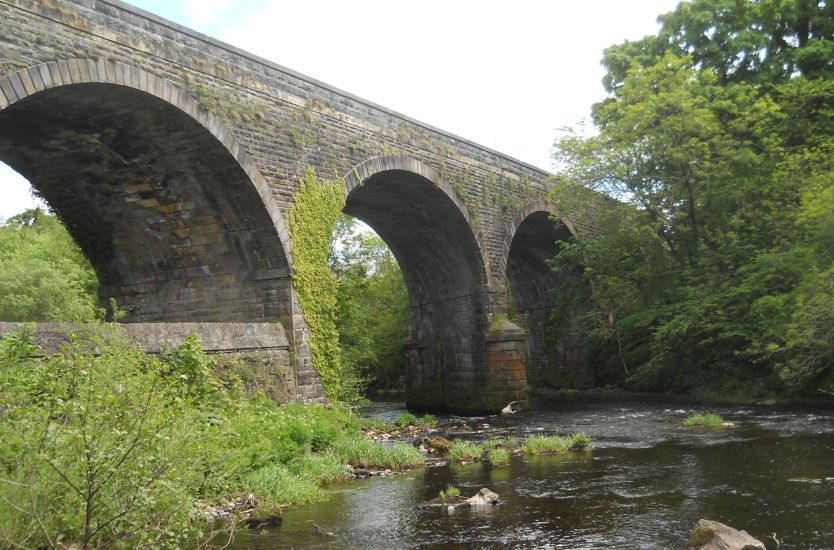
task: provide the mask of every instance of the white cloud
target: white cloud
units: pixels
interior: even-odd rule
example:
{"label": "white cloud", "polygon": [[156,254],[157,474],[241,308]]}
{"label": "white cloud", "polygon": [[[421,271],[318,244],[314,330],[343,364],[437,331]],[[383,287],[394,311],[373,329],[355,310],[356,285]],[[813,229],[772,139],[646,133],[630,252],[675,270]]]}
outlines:
{"label": "white cloud", "polygon": [[222,32],[220,38],[286,66],[423,121],[541,167],[551,169],[549,151],[558,127],[575,124],[590,113],[590,104],[603,98],[601,60],[603,48],[628,38],[633,40],[657,31],[656,15],[673,9],[678,0],[642,0],[638,2],[599,0],[546,2],[518,0],[514,2],[425,0],[417,4],[374,0],[343,2],[309,0],[302,3],[269,3],[232,28]]}
{"label": "white cloud", "polygon": [[231,0],[185,0],[183,1],[189,26],[198,27],[217,22],[225,10],[230,6]]}

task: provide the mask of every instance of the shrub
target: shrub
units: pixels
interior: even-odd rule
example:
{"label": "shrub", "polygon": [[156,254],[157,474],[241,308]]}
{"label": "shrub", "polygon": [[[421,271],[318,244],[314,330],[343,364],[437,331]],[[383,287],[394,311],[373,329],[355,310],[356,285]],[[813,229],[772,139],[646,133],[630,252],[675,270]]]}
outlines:
{"label": "shrub", "polygon": [[711,428],[718,427],[723,427],[724,423],[724,419],[719,415],[711,413],[704,413],[702,414],[692,414],[683,421],[683,425],[686,427],[690,427],[699,426]]}

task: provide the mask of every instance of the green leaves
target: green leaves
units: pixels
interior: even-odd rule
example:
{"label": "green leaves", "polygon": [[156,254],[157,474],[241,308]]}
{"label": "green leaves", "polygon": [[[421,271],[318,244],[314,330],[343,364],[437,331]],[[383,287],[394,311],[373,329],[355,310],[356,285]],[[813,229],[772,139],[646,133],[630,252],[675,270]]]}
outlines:
{"label": "green leaves", "polygon": [[7,321],[90,321],[100,316],[97,298],[98,281],[92,267],[57,218],[39,210],[29,210],[11,218],[0,226],[0,307],[0,319]]}
{"label": "green leaves", "polygon": [[[741,391],[751,393],[830,385],[834,342],[827,327],[834,232],[834,80],[814,52],[826,51],[833,30],[830,2],[719,0],[694,0],[661,17],[663,27],[659,35],[606,50],[610,97],[593,108],[598,135],[587,137],[570,136],[557,141],[555,154],[569,178],[626,204],[597,201],[602,236],[595,240],[580,239],[563,249],[554,266],[561,271],[584,269],[589,307],[584,319],[591,346],[598,354],[598,364],[610,364],[615,356],[631,373],[630,380],[643,389],[686,391]],[[553,201],[565,200],[554,192]],[[595,202],[585,197],[588,209]]]}

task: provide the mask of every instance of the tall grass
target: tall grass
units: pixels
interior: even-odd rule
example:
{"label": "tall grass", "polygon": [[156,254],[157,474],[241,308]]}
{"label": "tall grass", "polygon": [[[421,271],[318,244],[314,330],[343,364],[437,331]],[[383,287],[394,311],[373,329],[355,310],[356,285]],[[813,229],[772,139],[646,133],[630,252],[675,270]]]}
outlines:
{"label": "tall grass", "polygon": [[583,451],[589,449],[591,445],[591,438],[586,434],[577,434],[569,436],[533,436],[526,439],[522,446],[522,451],[526,454],[539,454],[562,453],[570,451]]}
{"label": "tall grass", "polygon": [[483,452],[483,448],[479,445],[473,442],[463,441],[455,441],[449,449],[448,455],[451,462],[461,462],[478,460]]}
{"label": "tall grass", "polygon": [[494,467],[500,467],[508,465],[510,461],[510,455],[508,450],[502,447],[493,447],[489,452],[488,459],[489,457],[489,463]]}
{"label": "tall grass", "polygon": [[717,427],[723,427],[724,423],[724,419],[719,415],[711,413],[705,413],[701,414],[693,414],[686,418],[683,423],[684,426],[689,427],[700,426],[712,428]]}
{"label": "tall grass", "polygon": [[397,443],[388,448],[365,437],[355,437],[340,440],[331,447],[330,452],[340,460],[353,466],[368,469],[386,469],[399,470],[421,466],[425,463],[425,459],[421,452],[409,445],[402,443]]}

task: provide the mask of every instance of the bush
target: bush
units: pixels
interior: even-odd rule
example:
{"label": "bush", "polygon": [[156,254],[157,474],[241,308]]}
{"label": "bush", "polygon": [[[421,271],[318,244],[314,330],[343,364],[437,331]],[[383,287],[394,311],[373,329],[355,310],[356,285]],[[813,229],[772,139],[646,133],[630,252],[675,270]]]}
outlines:
{"label": "bush", "polygon": [[196,547],[204,534],[203,511],[206,504],[252,491],[266,507],[302,504],[323,498],[320,486],[349,479],[348,464],[397,470],[424,465],[424,456],[410,445],[398,444],[386,449],[360,432],[365,422],[347,409],[293,404],[282,406],[262,397],[240,395],[238,379],[214,372],[215,363],[204,354],[197,339],[189,339],[166,358],[151,357],[111,336],[105,327],[74,339],[62,352],[52,357],[38,358],[25,333],[10,335],[0,341],[0,536],[0,546],[53,547],[59,544],[95,547],[113,545],[128,548]]}
{"label": "bush", "polygon": [[692,414],[683,421],[683,425],[686,427],[693,427],[698,426],[712,428],[724,426],[724,419],[719,415],[711,413],[706,413],[702,414]]}
{"label": "bush", "polygon": [[[145,355],[106,333],[75,339],[60,353],[43,359],[27,355],[19,337],[0,341],[0,399],[5,409],[0,418],[0,497],[5,502],[0,518],[0,533],[10,544],[40,547],[54,546],[59,541],[75,542],[84,547],[108,545],[115,540],[129,541],[131,547],[158,547],[183,545],[197,535],[199,522],[195,522],[190,491],[195,477],[191,452],[195,439],[195,424],[192,412],[163,376],[165,369],[160,361]],[[91,352],[96,346],[101,350],[97,356]]]}

